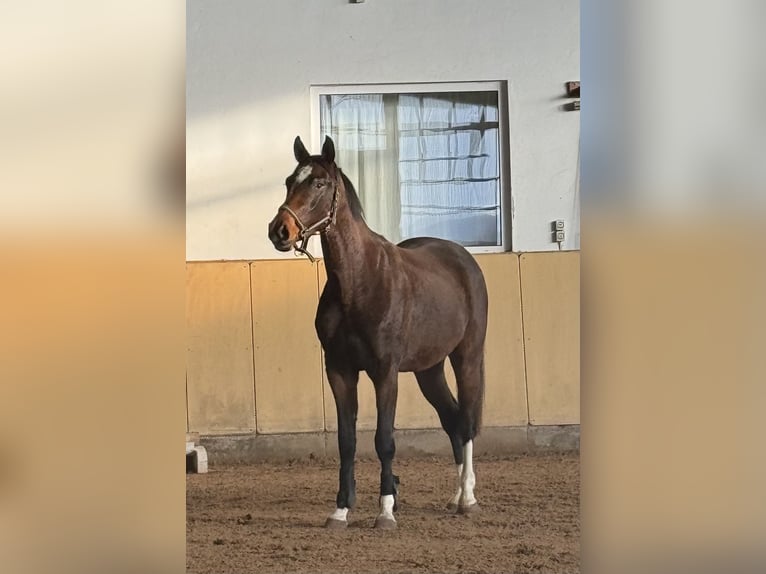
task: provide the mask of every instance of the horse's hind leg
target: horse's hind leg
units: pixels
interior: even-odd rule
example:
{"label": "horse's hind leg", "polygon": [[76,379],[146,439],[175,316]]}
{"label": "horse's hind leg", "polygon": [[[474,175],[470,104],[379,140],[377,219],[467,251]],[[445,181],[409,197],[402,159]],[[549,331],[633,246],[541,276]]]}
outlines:
{"label": "horse's hind leg", "polygon": [[458,404],[448,386],[444,373],[444,360],[429,369],[414,373],[422,393],[437,412],[442,425],[450,440],[457,469],[458,483],[456,492],[449,501],[447,508],[451,510],[457,510],[462,492],[463,444],[459,427],[459,409]]}
{"label": "horse's hind leg", "polygon": [[458,391],[458,402],[459,414],[458,431],[462,445],[463,459],[463,465],[460,478],[461,484],[461,490],[458,502],[458,512],[471,512],[479,509],[474,493],[476,479],[473,469],[473,440],[479,431],[483,404],[484,386],[484,371],[483,348],[473,348],[469,345],[460,345],[450,356],[450,360],[456,375]]}

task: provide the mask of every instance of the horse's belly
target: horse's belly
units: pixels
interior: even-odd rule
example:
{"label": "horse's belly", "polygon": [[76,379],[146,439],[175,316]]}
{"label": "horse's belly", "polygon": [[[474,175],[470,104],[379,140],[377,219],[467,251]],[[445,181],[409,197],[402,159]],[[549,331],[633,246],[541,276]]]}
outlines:
{"label": "horse's belly", "polygon": [[404,355],[399,368],[400,372],[421,371],[429,368],[446,358],[449,353],[452,352],[462,339],[463,335],[463,330],[452,329],[449,333],[445,332],[440,333],[440,336],[432,336],[427,338],[411,339],[406,346]]}
{"label": "horse's belly", "polygon": [[426,307],[423,311],[412,317],[403,349],[400,371],[418,371],[427,369],[445,359],[456,347],[464,337],[467,322],[467,318],[465,314],[456,310],[447,313],[442,309],[430,309]]}

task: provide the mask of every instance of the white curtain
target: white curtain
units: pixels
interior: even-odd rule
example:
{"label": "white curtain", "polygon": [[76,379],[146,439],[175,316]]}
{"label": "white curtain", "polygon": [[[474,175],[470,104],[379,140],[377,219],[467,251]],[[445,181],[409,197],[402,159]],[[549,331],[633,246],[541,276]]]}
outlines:
{"label": "white curtain", "polygon": [[432,236],[455,240],[465,245],[500,245],[501,229],[499,162],[499,124],[497,92],[467,92],[461,93],[336,95],[322,97],[322,132],[330,135],[336,143],[338,163],[358,188],[369,226],[393,241],[416,236]]}
{"label": "white curtain", "polygon": [[336,149],[336,162],[353,183],[362,203],[366,220],[370,228],[394,242],[401,241],[400,228],[401,203],[398,170],[398,147],[396,123],[396,95],[366,94],[322,97],[322,139],[326,133],[333,139]]}

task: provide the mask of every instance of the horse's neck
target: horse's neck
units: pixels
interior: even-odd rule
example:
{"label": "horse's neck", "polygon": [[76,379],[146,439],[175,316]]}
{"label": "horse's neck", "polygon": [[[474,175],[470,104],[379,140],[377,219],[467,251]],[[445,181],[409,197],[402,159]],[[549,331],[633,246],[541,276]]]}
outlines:
{"label": "horse's neck", "polygon": [[322,246],[328,281],[337,281],[344,305],[362,304],[363,291],[358,288],[359,284],[364,281],[369,281],[369,273],[376,271],[370,268],[377,259],[377,251],[384,248],[378,237],[370,230],[362,219],[353,217],[348,206],[344,205],[338,212],[336,223],[332,228],[322,235]]}

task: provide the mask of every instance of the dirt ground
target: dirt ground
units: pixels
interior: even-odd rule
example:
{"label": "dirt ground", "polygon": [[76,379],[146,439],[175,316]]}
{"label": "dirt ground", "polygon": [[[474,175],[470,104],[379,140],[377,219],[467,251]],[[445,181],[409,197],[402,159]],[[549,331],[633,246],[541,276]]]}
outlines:
{"label": "dirt ground", "polygon": [[349,515],[349,527],[341,532],[323,529],[324,519],[334,508],[338,467],[334,461],[315,461],[212,468],[208,475],[187,474],[187,571],[198,573],[398,573],[451,572],[478,573],[579,572],[579,462],[576,454],[557,454],[498,459],[480,459],[475,462],[477,481],[476,494],[482,512],[468,516],[451,514],[444,508],[454,488],[454,466],[446,459],[396,460],[394,470],[401,478],[397,531],[383,531],[371,529],[377,512],[379,465],[375,460],[357,462],[357,507]]}

